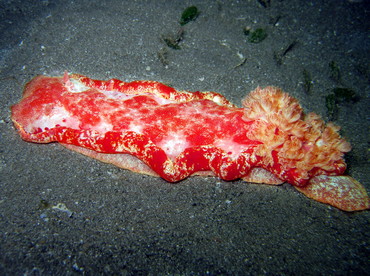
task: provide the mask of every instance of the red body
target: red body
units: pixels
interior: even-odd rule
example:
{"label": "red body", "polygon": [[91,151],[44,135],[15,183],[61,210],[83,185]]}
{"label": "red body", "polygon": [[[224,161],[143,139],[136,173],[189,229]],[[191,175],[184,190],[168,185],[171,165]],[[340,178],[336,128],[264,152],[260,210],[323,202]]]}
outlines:
{"label": "red body", "polygon": [[[151,172],[171,182],[176,182],[198,172],[207,172],[226,180],[250,177],[253,168],[260,168],[275,175],[270,180],[266,177],[264,182],[277,184],[281,180],[300,187],[306,186],[309,180],[318,175],[342,175],[346,167],[343,158],[343,153],[349,150],[349,146],[336,132],[335,127],[328,127],[315,117],[305,118],[296,100],[273,88],[269,88],[265,98],[262,89],[253,95],[263,98],[244,100],[244,108],[237,108],[221,95],[213,92],[195,92],[179,91],[157,82],[143,81],[128,83],[113,79],[108,81],[96,81],[80,75],[66,75],[62,77],[50,77],[40,76],[27,84],[22,101],[12,107],[12,119],[24,140],[41,143],[58,142],[80,147],[80,152],[99,159],[100,153],[109,156],[115,155],[123,160],[130,155],[145,163],[147,169],[134,168],[125,161],[111,162],[126,168],[145,173]],[[292,109],[289,114],[285,114],[288,108]],[[278,109],[274,110],[282,104],[288,104]],[[324,138],[329,133],[333,138]],[[337,145],[328,145],[336,140]],[[261,108],[268,111],[258,113]],[[298,150],[290,152],[296,146]],[[322,153],[326,149],[330,154]],[[263,182],[263,177],[257,182]],[[258,106],[253,101],[258,101]]]}

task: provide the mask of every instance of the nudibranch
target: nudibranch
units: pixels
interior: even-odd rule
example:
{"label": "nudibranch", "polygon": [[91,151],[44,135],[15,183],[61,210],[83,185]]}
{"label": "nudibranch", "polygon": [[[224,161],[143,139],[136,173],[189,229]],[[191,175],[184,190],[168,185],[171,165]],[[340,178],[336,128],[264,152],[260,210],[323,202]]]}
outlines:
{"label": "nudibranch", "polygon": [[272,184],[290,183],[306,196],[346,211],[353,211],[369,209],[370,201],[365,188],[353,178],[343,175],[346,168],[344,154],[350,150],[350,145],[338,133],[339,127],[331,123],[325,124],[319,116],[313,113],[305,115],[297,100],[275,87],[258,88],[249,94],[242,102],[243,107],[237,107],[220,94],[213,92],[198,92],[178,91],[159,82],[151,81],[141,81],[125,82],[115,79],[106,81],[94,80],[82,75],[66,73],[59,77],[37,76],[25,86],[22,100],[11,108],[13,122],[21,137],[26,141],[39,143],[59,142],[68,148],[97,159],[133,171],[161,177],[170,182],[177,182],[191,175],[212,175],[228,181],[240,178],[249,182]]}

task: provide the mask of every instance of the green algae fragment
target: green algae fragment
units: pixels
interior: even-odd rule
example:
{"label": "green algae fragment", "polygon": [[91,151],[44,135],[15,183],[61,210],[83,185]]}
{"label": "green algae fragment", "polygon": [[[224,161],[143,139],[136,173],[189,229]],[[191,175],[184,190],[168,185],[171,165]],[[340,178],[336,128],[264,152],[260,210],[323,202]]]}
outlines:
{"label": "green algae fragment", "polygon": [[349,101],[353,102],[357,101],[357,97],[355,92],[352,89],[346,88],[337,87],[333,89],[334,94],[338,102],[339,101],[343,101],[347,102]]}
{"label": "green algae fragment", "polygon": [[252,43],[259,43],[264,40],[267,36],[267,32],[263,29],[261,28],[259,28],[255,30],[250,32],[249,35],[248,41]]}
{"label": "green algae fragment", "polygon": [[171,38],[166,37],[162,39],[164,40],[164,41],[168,47],[173,49],[178,50],[182,48],[178,45],[179,43],[179,41]]}
{"label": "green algae fragment", "polygon": [[191,21],[193,21],[197,18],[200,13],[196,7],[195,6],[191,6],[187,8],[183,11],[180,21],[180,25],[184,25]]}
{"label": "green algae fragment", "polygon": [[289,51],[290,52],[297,45],[297,41],[295,40],[293,41],[279,51],[278,52],[274,52],[274,54],[273,56],[275,60],[278,65],[282,65],[283,61],[283,59]]}
{"label": "green algae fragment", "polygon": [[304,89],[307,94],[309,94],[311,91],[313,82],[312,79],[310,72],[308,72],[305,68],[303,71],[304,85]]}
{"label": "green algae fragment", "polygon": [[370,82],[370,62],[368,65],[365,61],[365,63],[361,63],[356,66],[356,68],[357,72],[369,82]]}
{"label": "green algae fragment", "polygon": [[337,65],[335,61],[331,61],[329,64],[330,72],[330,78],[336,82],[339,83],[341,82],[341,78],[340,69],[338,65]]}
{"label": "green algae fragment", "polygon": [[182,28],[180,28],[176,34],[169,34],[166,36],[162,36],[162,38],[166,45],[170,48],[177,50],[181,49],[181,46],[180,48],[179,44],[183,39],[184,33],[184,29]]}
{"label": "green algae fragment", "polygon": [[41,199],[38,206],[38,209],[41,210],[47,209],[51,207],[50,203],[47,201],[43,199]]}
{"label": "green algae fragment", "polygon": [[271,3],[271,1],[269,0],[258,0],[258,1],[261,5],[262,6],[265,8],[266,8],[270,7]]}
{"label": "green algae fragment", "polygon": [[359,98],[353,90],[348,88],[339,87],[335,87],[332,91],[333,93],[327,95],[325,99],[327,111],[328,116],[330,120],[334,120],[338,118],[337,117],[339,109],[339,105],[343,103],[353,103],[358,102]]}
{"label": "green algae fragment", "polygon": [[167,66],[169,64],[168,57],[168,50],[164,47],[159,51],[158,50],[157,55],[161,63],[165,66]]}
{"label": "green algae fragment", "polygon": [[325,97],[325,102],[327,110],[327,114],[330,120],[333,120],[337,118],[338,113],[338,109],[335,95],[334,94],[330,94]]}

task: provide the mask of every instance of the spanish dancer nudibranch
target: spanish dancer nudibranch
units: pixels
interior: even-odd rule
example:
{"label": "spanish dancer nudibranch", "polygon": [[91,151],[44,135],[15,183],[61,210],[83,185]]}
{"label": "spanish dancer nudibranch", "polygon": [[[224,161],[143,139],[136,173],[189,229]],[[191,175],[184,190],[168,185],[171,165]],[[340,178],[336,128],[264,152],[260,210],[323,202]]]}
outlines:
{"label": "spanish dancer nudibranch", "polygon": [[331,123],[325,124],[319,116],[313,113],[305,115],[297,100],[275,87],[258,88],[249,94],[242,102],[243,107],[239,108],[231,103],[223,96],[214,92],[197,92],[179,91],[156,81],[134,81],[129,83],[114,79],[106,81],[94,80],[81,75],[65,73],[62,77],[37,76],[25,86],[23,97],[19,103],[11,107],[13,122],[23,140],[38,143],[58,142],[70,149],[125,169],[160,177],[170,182],[177,182],[192,175],[215,176],[227,181],[242,178],[244,181],[277,185],[287,181],[308,197],[346,211],[353,211],[369,209],[370,201],[365,188],[352,177],[343,175],[346,167],[343,155],[351,149],[349,144],[338,133],[339,127]]}

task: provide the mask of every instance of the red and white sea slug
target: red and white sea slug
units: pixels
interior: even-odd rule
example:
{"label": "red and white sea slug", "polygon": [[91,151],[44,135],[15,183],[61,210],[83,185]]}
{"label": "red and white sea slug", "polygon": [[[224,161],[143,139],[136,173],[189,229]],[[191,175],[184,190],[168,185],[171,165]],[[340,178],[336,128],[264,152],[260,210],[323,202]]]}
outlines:
{"label": "red and white sea slug", "polygon": [[305,115],[297,100],[275,87],[258,88],[243,99],[243,108],[238,108],[221,95],[214,92],[197,92],[179,91],[155,81],[136,81],[128,83],[115,79],[106,81],[94,80],[81,75],[67,73],[61,77],[38,76],[26,85],[22,100],[11,108],[13,121],[23,140],[39,143],[59,142],[68,148],[97,159],[133,171],[161,177],[170,182],[177,182],[191,175],[213,175],[225,180],[243,179],[250,182],[273,184],[290,183],[307,196],[321,202],[327,203],[346,211],[364,210],[370,208],[370,201],[364,187],[350,176],[343,176],[346,166],[343,155],[350,150],[350,145],[338,134],[339,128],[331,123],[326,125],[315,113]]}

